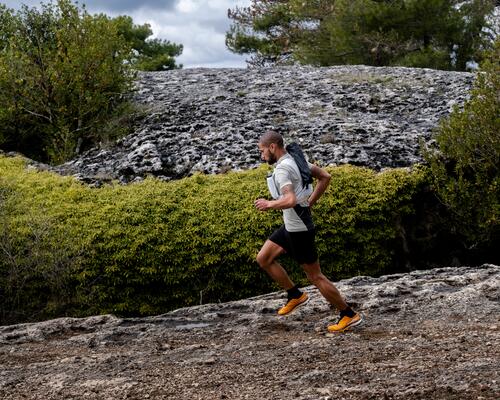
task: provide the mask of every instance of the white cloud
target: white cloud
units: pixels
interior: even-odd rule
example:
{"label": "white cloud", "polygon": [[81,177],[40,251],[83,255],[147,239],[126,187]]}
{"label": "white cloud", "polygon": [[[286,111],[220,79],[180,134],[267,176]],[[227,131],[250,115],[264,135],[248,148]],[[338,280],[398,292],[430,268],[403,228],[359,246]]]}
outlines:
{"label": "white cloud", "polygon": [[189,14],[197,11],[200,6],[200,3],[193,0],[179,0],[175,8],[180,12]]}
{"label": "white cloud", "polygon": [[173,9],[151,13],[146,9],[136,10],[130,14],[136,23],[150,23],[155,37],[169,40],[173,42],[183,44],[184,48],[182,55],[177,58],[178,62],[183,64],[185,68],[202,66],[211,67],[246,67],[245,57],[230,52],[225,45],[225,33],[228,29],[231,21],[227,17],[227,10],[236,6],[248,5],[250,0],[179,0]]}
{"label": "white cloud", "polygon": [[[177,58],[178,63],[183,64],[185,68],[194,67],[245,67],[245,57],[231,53],[225,46],[225,33],[228,29],[231,22],[227,17],[227,9],[239,6],[246,6],[250,5],[250,0],[153,0],[143,1],[121,0],[110,0],[106,1],[98,0],[82,0],[78,3],[85,3],[87,10],[91,13],[103,12],[111,16],[124,15],[130,15],[136,24],[150,23],[153,31],[153,37],[164,39],[184,46],[183,54]],[[38,5],[39,1],[28,1],[0,0],[3,3],[12,8],[19,8],[21,3],[26,3],[31,6]]]}

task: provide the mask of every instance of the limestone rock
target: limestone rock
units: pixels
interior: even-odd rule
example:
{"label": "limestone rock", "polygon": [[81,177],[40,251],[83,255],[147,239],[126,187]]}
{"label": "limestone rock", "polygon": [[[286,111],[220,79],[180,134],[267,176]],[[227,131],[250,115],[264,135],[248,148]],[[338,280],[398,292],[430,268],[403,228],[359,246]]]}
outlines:
{"label": "limestone rock", "polygon": [[440,119],[448,115],[453,107],[462,105],[466,99],[474,77],[471,73],[402,68],[356,66],[318,67],[289,67],[254,69],[190,69],[160,72],[141,73],[134,99],[147,110],[145,118],[139,122],[136,131],[108,149],[93,149],[73,160],[56,168],[59,173],[74,175],[85,182],[96,183],[113,178],[125,183],[153,175],[166,180],[180,178],[197,172],[212,173],[253,168],[260,164],[256,141],[266,129],[275,129],[286,135],[289,141],[299,141],[310,160],[324,165],[349,163],[377,169],[408,166],[420,161],[419,140],[431,141],[432,132]]}
{"label": "limestone rock", "polygon": [[195,399],[410,399],[497,399],[500,392],[500,266],[484,265],[480,267],[442,268],[373,278],[360,276],[339,282],[337,286],[357,310],[365,315],[365,323],[351,332],[335,335],[326,333],[326,327],[337,316],[314,287],[306,287],[312,301],[288,317],[277,317],[276,310],[285,300],[284,293],[275,293],[223,304],[210,304],[176,310],[159,316],[144,318],[119,318],[109,315],[81,319],[63,318],[45,322],[0,327],[0,398],[5,399]]}

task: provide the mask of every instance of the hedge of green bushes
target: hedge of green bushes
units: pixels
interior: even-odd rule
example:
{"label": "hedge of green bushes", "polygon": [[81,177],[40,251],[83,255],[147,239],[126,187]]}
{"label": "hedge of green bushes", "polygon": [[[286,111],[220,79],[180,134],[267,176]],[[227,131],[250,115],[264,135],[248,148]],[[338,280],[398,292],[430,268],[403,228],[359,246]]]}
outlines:
{"label": "hedge of green bushes", "polygon": [[[216,175],[197,175],[177,181],[163,182],[151,177],[140,183],[90,188],[71,178],[29,168],[22,157],[9,158],[0,155],[0,309],[3,322],[38,319],[63,315],[81,316],[102,313],[114,313],[120,315],[145,315],[165,312],[177,307],[242,298],[278,289],[254,261],[261,245],[282,220],[280,211],[257,212],[253,204],[255,199],[267,195],[265,180],[268,166],[249,171]],[[415,214],[414,201],[427,179],[424,169],[394,169],[379,173],[359,167],[345,166],[327,169],[333,175],[329,188],[313,211],[318,230],[318,248],[323,271],[334,280],[361,274],[376,275],[393,271],[397,266],[396,253],[401,241],[401,221]],[[298,283],[307,284],[301,268],[286,258],[282,261]]]}

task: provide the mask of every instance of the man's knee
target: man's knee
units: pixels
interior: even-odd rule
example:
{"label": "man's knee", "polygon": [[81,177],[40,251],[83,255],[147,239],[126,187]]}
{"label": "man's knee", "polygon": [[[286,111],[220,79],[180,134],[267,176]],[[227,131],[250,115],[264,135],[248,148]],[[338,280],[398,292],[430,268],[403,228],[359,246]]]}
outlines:
{"label": "man's knee", "polygon": [[272,259],[269,256],[269,255],[262,251],[260,251],[257,256],[256,259],[257,262],[261,268],[265,269],[272,263]]}
{"label": "man's knee", "polygon": [[322,274],[320,266],[318,262],[314,262],[312,263],[306,263],[302,264],[303,269],[306,274],[307,278],[310,282],[314,284],[315,282],[319,281],[324,278],[323,274]]}
{"label": "man's knee", "polygon": [[276,244],[268,240],[263,246],[260,250],[256,258],[256,260],[261,268],[266,269],[272,265],[277,257],[285,251],[282,248]]}
{"label": "man's knee", "polygon": [[327,279],[325,275],[322,273],[318,263],[312,263],[314,264],[305,265],[304,268],[307,278],[312,284],[316,286]]}
{"label": "man's knee", "polygon": [[316,286],[327,279],[320,271],[313,271],[307,272],[306,270],[306,275],[308,280],[313,284]]}

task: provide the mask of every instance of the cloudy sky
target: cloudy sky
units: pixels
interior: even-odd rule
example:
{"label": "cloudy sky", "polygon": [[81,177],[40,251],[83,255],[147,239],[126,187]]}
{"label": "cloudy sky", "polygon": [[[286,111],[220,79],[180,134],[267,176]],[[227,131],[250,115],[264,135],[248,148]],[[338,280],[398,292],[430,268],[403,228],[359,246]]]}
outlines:
{"label": "cloudy sky", "polygon": [[[241,56],[231,53],[225,46],[225,34],[231,22],[227,17],[227,10],[236,6],[248,6],[251,0],[93,0],[80,0],[79,4],[84,3],[91,14],[102,12],[110,16],[125,15],[131,16],[136,24],[150,23],[155,38],[166,39],[178,44],[183,44],[184,48],[182,55],[177,58],[177,62],[183,64],[184,68],[197,67],[245,67],[245,56]],[[11,8],[17,9],[23,4],[30,6],[36,6],[40,4],[40,0],[0,0],[4,4]]]}

